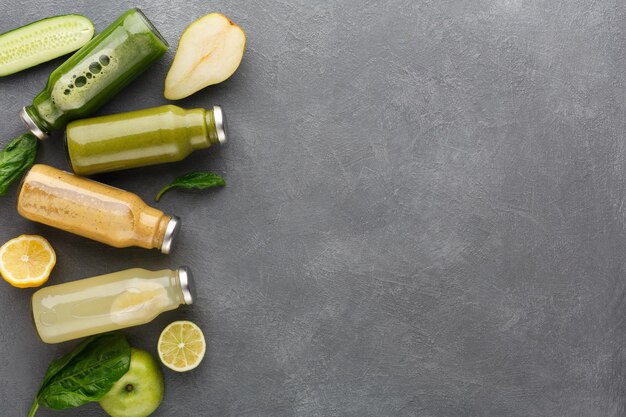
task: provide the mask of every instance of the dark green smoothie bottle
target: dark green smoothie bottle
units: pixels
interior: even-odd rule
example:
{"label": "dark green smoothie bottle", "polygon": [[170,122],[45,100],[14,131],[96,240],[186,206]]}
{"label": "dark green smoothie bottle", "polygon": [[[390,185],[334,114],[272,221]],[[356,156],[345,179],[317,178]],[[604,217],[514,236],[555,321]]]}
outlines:
{"label": "dark green smoothie bottle", "polygon": [[28,129],[40,139],[45,138],[50,132],[63,128],[69,121],[89,116],[151,65],[167,51],[169,45],[152,24],[139,9],[135,8],[126,12],[108,27],[74,54],[51,74],[44,90],[36,96],[32,104],[22,109],[20,116]]}
{"label": "dark green smoothie bottle", "polygon": [[77,175],[90,175],[100,173],[182,160],[195,150],[207,148],[214,144],[223,144],[227,140],[225,117],[220,106],[215,106],[211,109],[196,109],[186,110],[173,105],[165,105],[159,107],[74,121],[68,124],[66,130],[66,141],[67,151],[72,169]]}

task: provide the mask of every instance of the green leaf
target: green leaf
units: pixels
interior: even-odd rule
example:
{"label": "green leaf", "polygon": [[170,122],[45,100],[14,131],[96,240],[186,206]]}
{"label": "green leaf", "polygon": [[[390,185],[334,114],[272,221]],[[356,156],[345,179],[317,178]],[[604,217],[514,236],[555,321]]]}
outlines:
{"label": "green leaf", "polygon": [[25,170],[29,168],[35,161],[37,153],[38,141],[36,137],[29,132],[18,137],[9,143],[0,153],[0,196],[5,195],[10,185],[23,174]]}
{"label": "green leaf", "polygon": [[128,371],[130,364],[130,347],[123,334],[116,332],[90,337],[77,346],[74,350],[58,360],[52,361],[44,377],[43,383],[37,395],[37,404],[58,410],[79,406],[86,403],[100,400],[102,396],[108,392],[116,381]]}
{"label": "green leaf", "polygon": [[195,189],[205,189],[217,186],[226,186],[224,179],[220,176],[214,173],[208,172],[192,172],[177,178],[169,185],[163,188],[156,196],[156,201],[159,201],[163,194],[172,188]]}
{"label": "green leaf", "polygon": [[97,336],[92,336],[85,339],[77,346],[70,352],[61,358],[55,359],[51,362],[46,372],[42,383],[42,387],[46,385],[50,379],[60,372],[71,360],[83,351],[86,347],[90,345]]}

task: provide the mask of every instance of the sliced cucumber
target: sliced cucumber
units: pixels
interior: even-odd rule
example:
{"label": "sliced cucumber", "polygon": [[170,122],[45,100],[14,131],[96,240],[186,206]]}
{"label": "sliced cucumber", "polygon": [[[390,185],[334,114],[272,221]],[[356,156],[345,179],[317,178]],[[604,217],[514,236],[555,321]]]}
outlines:
{"label": "sliced cucumber", "polygon": [[0,76],[5,76],[34,66],[77,50],[89,41],[94,33],[94,27],[90,20],[80,15],[61,15],[37,21],[0,35]]}

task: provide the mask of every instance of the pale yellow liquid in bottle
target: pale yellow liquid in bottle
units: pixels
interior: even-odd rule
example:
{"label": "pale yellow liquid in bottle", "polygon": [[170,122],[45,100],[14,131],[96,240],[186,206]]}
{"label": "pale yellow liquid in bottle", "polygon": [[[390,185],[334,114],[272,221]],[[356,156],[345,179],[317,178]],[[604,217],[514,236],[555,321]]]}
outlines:
{"label": "pale yellow liquid in bottle", "polygon": [[135,268],[118,272],[47,287],[37,291],[32,298],[33,319],[40,338],[47,343],[56,343],[123,328],[143,324],[149,322],[162,312],[175,309],[184,302],[177,271],[168,269],[156,271]]}

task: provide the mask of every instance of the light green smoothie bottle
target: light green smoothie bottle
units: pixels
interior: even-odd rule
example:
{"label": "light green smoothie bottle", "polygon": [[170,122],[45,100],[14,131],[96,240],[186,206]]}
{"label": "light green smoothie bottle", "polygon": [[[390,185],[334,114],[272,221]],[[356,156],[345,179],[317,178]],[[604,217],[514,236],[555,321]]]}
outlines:
{"label": "light green smoothie bottle", "polygon": [[200,109],[186,110],[173,105],[164,106],[118,114],[79,120],[70,123],[66,128],[66,143],[68,155],[72,169],[77,175],[90,175],[100,173],[182,160],[195,150],[207,148],[214,144],[223,144],[227,140],[225,118],[222,108],[216,105],[210,110]]}

